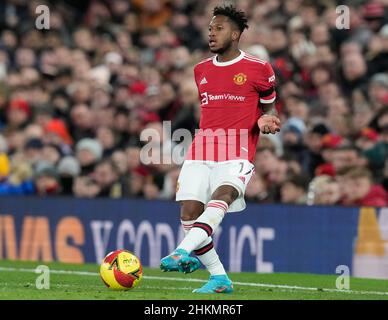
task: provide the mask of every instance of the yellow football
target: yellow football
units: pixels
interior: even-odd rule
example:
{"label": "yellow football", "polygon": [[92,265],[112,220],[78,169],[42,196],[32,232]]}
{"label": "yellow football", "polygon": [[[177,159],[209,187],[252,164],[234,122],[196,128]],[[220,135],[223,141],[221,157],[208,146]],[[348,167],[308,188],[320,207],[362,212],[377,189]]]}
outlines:
{"label": "yellow football", "polygon": [[100,267],[100,275],[104,283],[108,288],[118,290],[127,290],[136,287],[140,282],[142,278],[142,266],[139,258],[129,251],[127,250],[121,249],[109,253],[103,260]]}

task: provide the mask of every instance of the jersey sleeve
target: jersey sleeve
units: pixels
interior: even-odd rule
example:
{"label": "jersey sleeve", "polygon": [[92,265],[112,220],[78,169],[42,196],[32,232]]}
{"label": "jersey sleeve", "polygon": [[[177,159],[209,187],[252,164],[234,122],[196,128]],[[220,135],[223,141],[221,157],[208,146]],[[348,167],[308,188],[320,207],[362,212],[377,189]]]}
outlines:
{"label": "jersey sleeve", "polygon": [[194,74],[194,79],[197,86],[198,89],[198,85],[197,76],[198,71],[197,68],[198,70],[197,64],[194,68],[193,72]]}
{"label": "jersey sleeve", "polygon": [[266,62],[260,69],[258,79],[256,83],[256,89],[259,94],[260,99],[260,103],[261,103],[265,104],[274,102],[276,98],[275,83],[275,75],[272,67],[270,63]]}
{"label": "jersey sleeve", "polygon": [[199,69],[197,64],[194,68],[194,78],[196,85],[197,89],[197,93],[199,101],[201,101],[201,99],[199,87]]}

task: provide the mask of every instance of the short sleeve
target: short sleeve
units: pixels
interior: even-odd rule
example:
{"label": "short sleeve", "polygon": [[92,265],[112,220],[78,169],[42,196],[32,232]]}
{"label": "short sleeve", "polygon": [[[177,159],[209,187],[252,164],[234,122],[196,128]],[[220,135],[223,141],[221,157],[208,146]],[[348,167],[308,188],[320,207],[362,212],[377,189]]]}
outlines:
{"label": "short sleeve", "polygon": [[270,63],[266,62],[261,68],[259,72],[259,75],[257,83],[256,88],[259,94],[260,99],[260,103],[267,104],[265,103],[270,103],[274,102],[276,98],[275,83],[275,76],[274,72]]}
{"label": "short sleeve", "polygon": [[199,70],[199,65],[196,65],[194,68],[194,79],[198,89],[199,89],[199,82],[198,80],[200,71]]}

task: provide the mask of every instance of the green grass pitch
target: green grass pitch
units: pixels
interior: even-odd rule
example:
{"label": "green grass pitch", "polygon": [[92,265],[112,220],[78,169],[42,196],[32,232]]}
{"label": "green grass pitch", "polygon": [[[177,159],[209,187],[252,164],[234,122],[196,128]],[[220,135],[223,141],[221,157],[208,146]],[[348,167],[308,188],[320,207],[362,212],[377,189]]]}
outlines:
{"label": "green grass pitch", "polygon": [[47,265],[50,269],[50,289],[37,289],[35,283],[39,275],[34,272],[36,267],[44,263],[32,262],[8,261],[0,260],[0,300],[48,299],[63,300],[85,299],[90,300],[98,299],[143,300],[191,300],[195,299],[208,300],[262,300],[291,299],[295,300],[304,299],[323,300],[336,299],[359,299],[388,300],[388,280],[378,280],[354,278],[350,277],[350,290],[338,290],[335,286],[337,275],[284,274],[230,273],[230,277],[234,283],[235,292],[231,294],[193,294],[192,290],[201,286],[208,277],[208,273],[204,269],[188,275],[177,273],[164,273],[157,269],[144,268],[144,276],[140,285],[130,291],[114,291],[105,287],[99,276],[99,266],[94,264],[77,265],[58,263],[48,263]]}

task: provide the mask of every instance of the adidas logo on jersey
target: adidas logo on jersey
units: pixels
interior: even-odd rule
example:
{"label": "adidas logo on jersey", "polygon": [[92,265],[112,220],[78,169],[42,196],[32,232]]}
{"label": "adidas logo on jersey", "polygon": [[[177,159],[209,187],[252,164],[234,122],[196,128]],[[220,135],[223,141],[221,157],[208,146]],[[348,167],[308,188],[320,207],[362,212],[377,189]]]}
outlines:
{"label": "adidas logo on jersey", "polygon": [[205,77],[201,80],[200,85],[207,84],[208,83]]}

